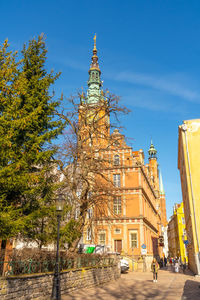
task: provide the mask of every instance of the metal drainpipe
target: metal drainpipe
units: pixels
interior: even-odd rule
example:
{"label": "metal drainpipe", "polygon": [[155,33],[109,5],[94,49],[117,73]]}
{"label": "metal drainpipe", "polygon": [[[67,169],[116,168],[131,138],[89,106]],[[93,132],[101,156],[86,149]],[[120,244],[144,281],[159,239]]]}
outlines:
{"label": "metal drainpipe", "polygon": [[188,163],[189,172],[190,180],[191,190],[192,198],[193,210],[195,225],[196,236],[197,240],[198,252],[198,258],[197,267],[198,275],[200,275],[200,269],[199,252],[200,249],[199,244],[199,240],[197,232],[196,214],[195,212],[194,205],[194,199],[193,190],[192,181],[190,165],[189,155],[188,144],[186,130],[187,132],[187,126],[185,123],[183,127],[182,125],[182,130],[184,131],[186,144],[186,148]]}

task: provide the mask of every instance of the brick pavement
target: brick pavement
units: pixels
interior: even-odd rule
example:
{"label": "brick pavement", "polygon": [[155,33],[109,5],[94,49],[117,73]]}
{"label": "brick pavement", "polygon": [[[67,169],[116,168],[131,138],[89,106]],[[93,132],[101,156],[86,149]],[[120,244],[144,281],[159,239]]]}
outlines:
{"label": "brick pavement", "polygon": [[161,300],[195,300],[200,299],[200,277],[194,277],[188,270],[186,275],[181,273],[176,274],[169,269],[159,270],[158,278],[158,282],[155,284],[152,280],[152,273],[148,273],[130,272],[126,274],[122,274],[121,278],[116,281],[109,282],[109,283],[102,286],[93,287],[93,288],[79,290],[62,296],[62,300],[111,300],[122,299],[133,300],[131,299],[140,300],[152,299]]}

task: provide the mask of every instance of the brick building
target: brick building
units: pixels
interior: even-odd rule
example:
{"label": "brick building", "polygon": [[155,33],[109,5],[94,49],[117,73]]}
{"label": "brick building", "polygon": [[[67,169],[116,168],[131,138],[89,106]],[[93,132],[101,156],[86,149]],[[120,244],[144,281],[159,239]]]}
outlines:
{"label": "brick building", "polygon": [[[161,227],[167,225],[166,213],[165,194],[160,192],[158,162],[157,161],[157,152],[152,142],[148,151],[149,155],[148,164],[144,163],[144,154],[143,150],[134,151],[125,141],[125,137],[116,129],[110,134],[114,142],[109,146],[102,150],[104,156],[109,162],[104,172],[108,179],[113,182],[115,189],[115,196],[108,199],[112,213],[110,210],[107,215],[99,217],[94,208],[94,221],[90,227],[86,227],[83,236],[83,242],[87,244],[94,244],[107,245],[111,250],[129,255],[133,255],[137,256],[141,255],[141,247],[144,243],[147,249],[142,251],[149,256],[158,255],[162,256],[163,241],[159,240],[161,233]],[[87,98],[87,103],[92,105],[97,104],[101,96],[101,85],[100,76],[101,74],[98,62],[97,52],[95,43],[89,74]],[[104,121],[109,123],[109,119]]]}

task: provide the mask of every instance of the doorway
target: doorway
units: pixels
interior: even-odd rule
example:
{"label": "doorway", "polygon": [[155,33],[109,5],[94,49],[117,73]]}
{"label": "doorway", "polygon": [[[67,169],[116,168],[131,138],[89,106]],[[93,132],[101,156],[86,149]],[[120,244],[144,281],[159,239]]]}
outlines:
{"label": "doorway", "polygon": [[117,252],[121,253],[122,249],[122,240],[114,240],[114,246],[115,252]]}

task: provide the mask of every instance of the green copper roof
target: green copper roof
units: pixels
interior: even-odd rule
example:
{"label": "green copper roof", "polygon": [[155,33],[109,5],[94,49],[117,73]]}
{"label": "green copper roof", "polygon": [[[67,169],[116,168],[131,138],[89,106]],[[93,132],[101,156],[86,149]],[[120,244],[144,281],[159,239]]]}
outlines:
{"label": "green copper roof", "polygon": [[151,139],[151,143],[150,147],[148,151],[149,155],[149,159],[154,158],[158,158],[156,157],[157,151],[154,146],[152,141]]}
{"label": "green copper roof", "polygon": [[94,47],[93,51],[92,62],[90,66],[89,73],[88,87],[87,94],[86,102],[89,104],[93,104],[98,103],[102,96],[101,94],[101,90],[102,82],[100,78],[101,72],[99,67],[98,60],[96,45],[96,36],[95,34],[94,41]]}
{"label": "green copper roof", "polygon": [[160,179],[159,177],[160,192],[161,195],[165,195],[165,193],[163,183],[161,171],[160,172],[160,177],[159,175]]}

